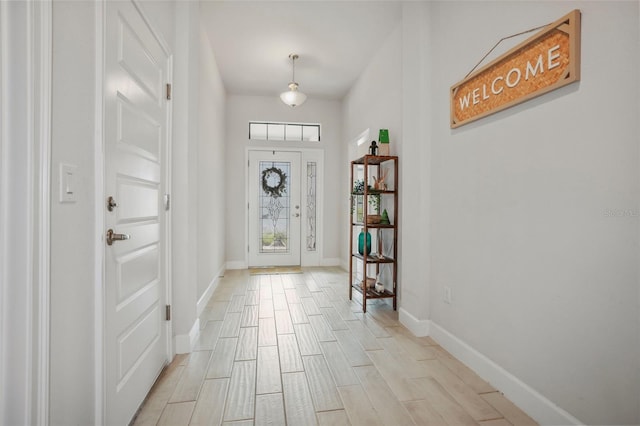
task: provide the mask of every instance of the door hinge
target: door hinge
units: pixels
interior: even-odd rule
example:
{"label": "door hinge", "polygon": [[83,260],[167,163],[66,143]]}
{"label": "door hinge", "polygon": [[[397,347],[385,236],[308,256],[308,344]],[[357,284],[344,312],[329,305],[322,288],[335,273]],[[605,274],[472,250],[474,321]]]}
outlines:
{"label": "door hinge", "polygon": [[171,100],[172,92],[172,85],[168,83],[166,85],[166,98],[167,100]]}
{"label": "door hinge", "polygon": [[248,244],[247,248],[247,252],[250,252],[250,247]]}
{"label": "door hinge", "polygon": [[164,197],[164,205],[165,211],[169,211],[171,202],[170,198],[170,194],[165,194]]}
{"label": "door hinge", "polygon": [[170,321],[171,319],[171,305],[166,305],[165,312],[165,319],[166,321]]}

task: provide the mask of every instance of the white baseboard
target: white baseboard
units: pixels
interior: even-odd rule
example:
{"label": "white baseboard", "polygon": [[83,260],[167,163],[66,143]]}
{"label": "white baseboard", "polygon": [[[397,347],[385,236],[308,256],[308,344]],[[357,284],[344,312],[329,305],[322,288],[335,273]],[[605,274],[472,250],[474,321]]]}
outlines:
{"label": "white baseboard", "polygon": [[324,267],[335,266],[340,266],[341,263],[339,258],[323,258],[321,261],[320,266],[326,266]]}
{"label": "white baseboard", "polygon": [[200,298],[197,303],[197,317],[199,317],[206,306],[217,287],[220,279],[224,275],[225,267],[224,263],[222,267],[218,272],[209,285]]}
{"label": "white baseboard", "polygon": [[246,261],[227,261],[226,264],[226,269],[233,270],[243,269],[247,269],[248,265]]}
{"label": "white baseboard", "polygon": [[407,311],[400,307],[398,310],[399,320],[400,322],[415,335],[419,337],[428,336],[430,329],[430,320],[420,320],[415,317]]}
{"label": "white baseboard", "polygon": [[196,318],[191,330],[188,334],[178,335],[175,336],[174,346],[175,348],[176,354],[181,354],[190,353],[195,345],[199,332],[200,327],[200,323],[199,318]]}
{"label": "white baseboard", "polygon": [[[511,401],[542,425],[579,425],[584,424],[535,390],[466,343],[437,324],[430,320],[430,336],[449,352],[501,392]],[[402,310],[399,315],[402,317]]]}

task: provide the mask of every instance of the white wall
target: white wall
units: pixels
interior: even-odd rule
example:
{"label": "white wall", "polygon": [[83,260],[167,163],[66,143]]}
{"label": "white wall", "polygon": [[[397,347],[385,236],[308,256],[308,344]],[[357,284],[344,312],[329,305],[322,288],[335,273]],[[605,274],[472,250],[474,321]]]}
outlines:
{"label": "white wall", "polygon": [[[273,146],[324,149],[325,154],[324,161],[324,204],[323,208],[324,224],[322,257],[326,263],[335,263],[338,259],[340,247],[339,226],[342,214],[340,200],[335,191],[341,187],[340,173],[342,148],[340,134],[341,127],[340,102],[336,101],[309,98],[304,105],[293,109],[283,104],[275,93],[272,97],[256,96],[232,95],[227,96],[227,130],[225,159],[226,163],[226,258],[229,265],[246,266],[246,202],[245,198],[246,180],[246,147],[256,147]],[[310,123],[320,123],[322,127],[321,142],[281,142],[249,141],[248,136],[249,121],[297,122]]]}
{"label": "white wall", "polygon": [[[432,124],[423,136],[430,141],[431,151],[431,185],[432,197],[428,214],[432,214],[430,282],[432,298],[421,303],[430,304],[432,321],[581,421],[590,424],[639,424],[638,395],[640,391],[640,330],[638,306],[639,132],[639,45],[638,2],[438,2],[431,4],[431,18],[423,24],[430,26],[431,56],[423,72],[431,74],[431,86],[422,92],[432,108]],[[449,129],[449,90],[500,37],[556,20],[574,8],[582,9],[582,81],[456,130]],[[449,305],[442,302],[443,287],[451,287],[454,301]]]}
{"label": "white wall", "polygon": [[[402,282],[404,268],[408,263],[403,255],[402,236],[405,217],[404,210],[408,198],[402,195],[406,193],[404,186],[404,159],[401,154],[403,147],[402,116],[402,26],[394,29],[372,57],[369,63],[343,101],[343,131],[342,136],[344,149],[342,155],[341,168],[342,172],[340,194],[341,210],[340,225],[341,229],[340,248],[341,264],[348,270],[349,254],[349,230],[350,170],[350,161],[360,157],[368,152],[370,142],[378,139],[380,129],[388,129],[390,137],[390,150],[392,155],[399,155],[399,207],[400,217],[397,221],[399,226],[398,245],[398,282]],[[359,147],[355,144],[355,140],[369,129],[369,138]],[[390,275],[390,268],[383,268],[381,273]],[[385,242],[385,250],[391,250],[391,245]],[[354,270],[362,271],[359,265],[354,264]],[[400,299],[405,290],[404,286],[400,290]],[[391,279],[383,275],[383,281]],[[354,229],[354,233],[361,232]]]}
{"label": "white wall", "polygon": [[225,258],[225,196],[226,192],[225,153],[226,142],[225,125],[226,94],[212,49],[211,44],[204,29],[200,27],[200,38],[199,113],[198,172],[198,256],[197,299],[200,300],[205,292],[218,276],[224,272]]}
{"label": "white wall", "polygon": [[[51,218],[51,346],[50,421],[51,425],[76,424],[93,424],[96,407],[94,403],[94,302],[95,292],[101,290],[94,285],[94,239],[99,237],[95,231],[94,159],[96,83],[95,44],[95,23],[96,3],[90,2],[60,1],[53,4],[53,68]],[[58,199],[59,169],[60,162],[78,166],[75,177],[77,202],[69,204],[61,204]]]}

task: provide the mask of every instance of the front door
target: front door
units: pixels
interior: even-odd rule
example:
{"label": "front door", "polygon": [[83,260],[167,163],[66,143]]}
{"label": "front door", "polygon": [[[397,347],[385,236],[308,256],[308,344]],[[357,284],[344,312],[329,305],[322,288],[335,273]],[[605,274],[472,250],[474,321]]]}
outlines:
{"label": "front door", "polygon": [[300,265],[301,208],[300,203],[300,172],[301,154],[297,152],[267,151],[249,151],[249,267],[296,265]]}
{"label": "front door", "polygon": [[163,199],[167,184],[168,108],[165,92],[169,68],[169,57],[132,1],[106,1],[104,110],[105,192],[109,200],[105,200],[105,224],[116,236],[110,246],[105,235],[105,361],[105,424],[128,425],[169,358],[165,311],[167,288],[166,258],[167,252],[166,214]]}

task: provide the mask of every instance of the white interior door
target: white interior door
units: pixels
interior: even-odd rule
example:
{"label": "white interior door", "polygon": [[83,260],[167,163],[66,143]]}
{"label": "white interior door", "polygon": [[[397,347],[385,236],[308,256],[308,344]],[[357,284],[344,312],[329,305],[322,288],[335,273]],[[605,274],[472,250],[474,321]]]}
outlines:
{"label": "white interior door", "polygon": [[105,194],[114,198],[110,207],[105,203],[105,227],[130,238],[105,246],[105,342],[106,424],[128,424],[150,389],[169,357],[165,313],[167,288],[166,255],[167,244],[166,217],[163,200],[166,183],[168,108],[165,91],[168,76],[169,58],[132,1],[106,1],[105,30]]}
{"label": "white interior door", "polygon": [[249,266],[271,266],[300,265],[301,232],[300,173],[301,154],[297,152],[267,151],[249,151]]}

